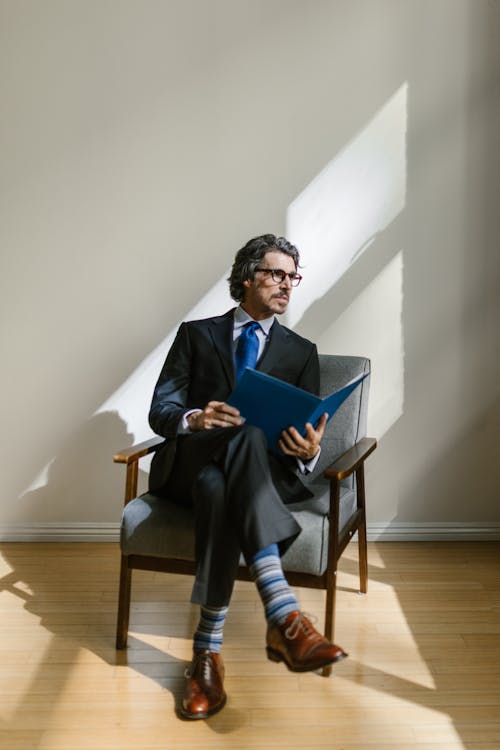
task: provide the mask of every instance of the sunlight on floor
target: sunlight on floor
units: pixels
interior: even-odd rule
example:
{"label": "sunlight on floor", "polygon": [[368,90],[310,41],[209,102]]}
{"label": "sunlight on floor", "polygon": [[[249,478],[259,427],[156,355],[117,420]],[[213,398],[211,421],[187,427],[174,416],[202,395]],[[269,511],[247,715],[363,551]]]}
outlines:
{"label": "sunlight on floor", "polygon": [[[429,545],[397,543],[369,544],[369,595],[358,596],[357,545],[351,542],[341,560],[336,611],[335,641],[348,650],[349,658],[335,666],[330,680],[313,673],[296,675],[266,659],[263,607],[252,583],[237,582],[225,632],[224,655],[228,704],[221,714],[194,727],[179,721],[174,711],[183,689],[183,674],[192,649],[191,635],[197,619],[197,608],[188,604],[191,587],[190,577],[135,571],[129,649],[118,653],[114,647],[118,564],[117,545],[6,545],[0,589],[0,747],[47,750],[111,748],[163,747],[166,736],[170,750],[180,750],[191,743],[207,748],[301,747],[370,749],[459,750],[475,747],[496,750],[500,730],[497,701],[500,682],[498,662],[498,547],[476,543]],[[324,592],[316,589],[297,589],[300,605],[322,622],[324,614]],[[464,576],[463,559],[472,561]],[[462,565],[461,578],[457,581],[457,565]]]}

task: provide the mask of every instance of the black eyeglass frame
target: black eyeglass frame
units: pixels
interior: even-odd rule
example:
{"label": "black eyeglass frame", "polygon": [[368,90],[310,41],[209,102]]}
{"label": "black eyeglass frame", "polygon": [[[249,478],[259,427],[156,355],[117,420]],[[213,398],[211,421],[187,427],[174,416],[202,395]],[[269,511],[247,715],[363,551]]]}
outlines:
{"label": "black eyeglass frame", "polygon": [[296,272],[292,272],[288,273],[280,269],[256,268],[255,267],[255,271],[270,273],[273,280],[276,284],[284,283],[283,282],[288,275],[292,287],[297,287],[303,279],[302,275]]}

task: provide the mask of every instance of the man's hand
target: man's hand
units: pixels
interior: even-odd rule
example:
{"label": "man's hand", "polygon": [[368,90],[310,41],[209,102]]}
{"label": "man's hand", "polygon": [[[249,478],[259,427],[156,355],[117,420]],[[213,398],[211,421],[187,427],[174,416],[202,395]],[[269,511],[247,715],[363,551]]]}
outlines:
{"label": "man's hand", "polygon": [[321,440],[323,436],[328,418],[328,414],[324,413],[320,419],[315,430],[310,422],[305,425],[306,433],[303,437],[293,426],[281,432],[282,437],[279,441],[279,445],[284,454],[298,458],[303,461],[307,461],[313,458],[318,452]]}
{"label": "man's hand", "polygon": [[239,410],[223,402],[211,401],[207,405],[203,410],[190,414],[187,418],[188,425],[191,431],[196,431],[221,427],[229,427],[242,425],[244,420],[240,416]]}

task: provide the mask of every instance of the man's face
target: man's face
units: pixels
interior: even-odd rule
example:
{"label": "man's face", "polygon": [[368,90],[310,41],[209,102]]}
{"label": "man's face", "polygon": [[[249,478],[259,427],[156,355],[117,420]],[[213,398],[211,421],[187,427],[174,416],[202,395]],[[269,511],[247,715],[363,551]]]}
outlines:
{"label": "man's face", "polygon": [[[242,304],[243,309],[256,320],[267,318],[274,314],[280,314],[284,313],[288,305],[292,289],[292,285],[288,276],[278,283],[274,281],[271,274],[260,270],[255,272],[254,280],[247,280],[243,282],[246,289],[245,298]],[[286,254],[279,251],[268,251],[257,268],[262,269],[278,269],[288,273],[296,273],[296,267],[293,258]]]}

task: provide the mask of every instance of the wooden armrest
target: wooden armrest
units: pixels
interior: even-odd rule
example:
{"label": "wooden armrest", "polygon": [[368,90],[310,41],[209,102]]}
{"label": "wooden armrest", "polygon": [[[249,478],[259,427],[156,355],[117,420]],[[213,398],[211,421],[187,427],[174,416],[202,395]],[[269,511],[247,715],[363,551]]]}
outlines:
{"label": "wooden armrest", "polygon": [[344,453],[324,471],[324,476],[328,478],[335,478],[339,480],[346,478],[354,472],[366,459],[375,449],[377,445],[376,439],[365,437]]}
{"label": "wooden armrest", "polygon": [[154,452],[164,443],[164,439],[158,436],[154,436],[154,437],[125,449],[119,452],[113,456],[113,461],[117,463],[131,464],[138,461],[142,457]]}

